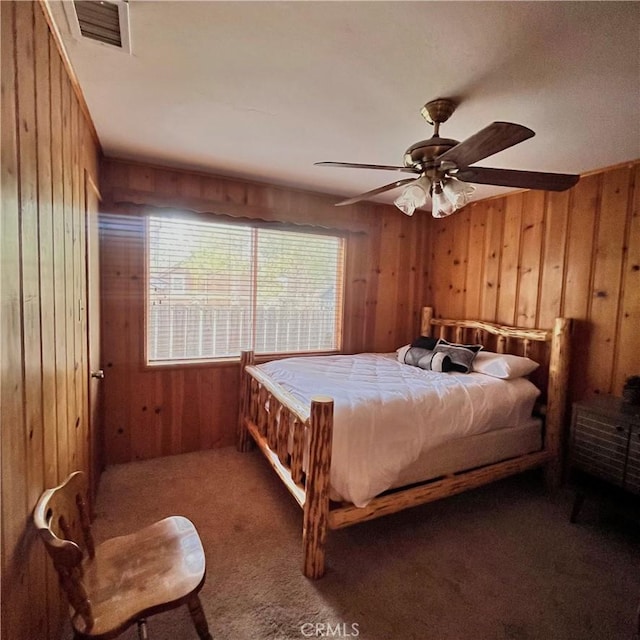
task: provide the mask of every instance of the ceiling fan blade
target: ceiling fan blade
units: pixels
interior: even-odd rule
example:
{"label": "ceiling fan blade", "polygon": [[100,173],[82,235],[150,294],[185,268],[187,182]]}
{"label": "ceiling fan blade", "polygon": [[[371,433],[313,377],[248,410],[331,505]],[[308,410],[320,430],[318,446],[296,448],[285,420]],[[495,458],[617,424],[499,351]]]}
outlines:
{"label": "ceiling fan blade", "polygon": [[335,206],[343,206],[352,204],[364,200],[368,198],[413,182],[417,179],[414,178],[408,178],[406,179],[402,179],[386,185],[358,195],[343,201],[338,202]]}
{"label": "ceiling fan blade", "polygon": [[457,167],[467,167],[476,162],[510,147],[534,136],[535,132],[522,125],[505,122],[493,122],[493,123],[453,147],[436,158],[438,162],[446,161],[454,163]]}
{"label": "ceiling fan blade", "polygon": [[494,168],[468,167],[451,174],[461,181],[468,182],[518,188],[558,191],[566,190],[577,184],[580,175],[512,170]]}
{"label": "ceiling fan blade", "polygon": [[415,173],[419,173],[415,169],[408,167],[395,166],[371,164],[352,163],[342,162],[317,162],[313,165],[322,166],[357,168],[373,169],[382,170],[389,170]]}

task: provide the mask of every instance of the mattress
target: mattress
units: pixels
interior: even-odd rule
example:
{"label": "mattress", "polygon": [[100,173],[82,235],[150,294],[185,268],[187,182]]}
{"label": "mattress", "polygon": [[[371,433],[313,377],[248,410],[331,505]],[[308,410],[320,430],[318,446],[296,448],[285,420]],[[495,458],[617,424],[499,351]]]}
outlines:
{"label": "mattress", "polygon": [[397,481],[392,488],[400,487],[475,468],[541,450],[542,446],[542,421],[538,418],[531,418],[521,426],[491,431],[446,442],[424,452],[410,465],[400,472]]}
{"label": "mattress", "polygon": [[298,357],[274,361],[258,366],[272,379],[303,403],[309,404],[313,396],[324,395],[334,398],[334,424],[330,483],[334,493],[357,506],[364,506],[374,497],[390,488],[408,483],[404,474],[418,472],[424,456],[446,443],[496,431],[523,426],[530,423],[532,408],[540,391],[527,379],[503,380],[478,373],[463,374],[430,372],[398,362],[393,354],[359,354],[355,356]]}

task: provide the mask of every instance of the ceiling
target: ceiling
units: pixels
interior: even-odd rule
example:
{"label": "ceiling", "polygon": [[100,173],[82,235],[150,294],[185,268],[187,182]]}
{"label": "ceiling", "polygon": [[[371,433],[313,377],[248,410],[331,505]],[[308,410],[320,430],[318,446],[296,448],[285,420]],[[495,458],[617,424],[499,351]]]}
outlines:
{"label": "ceiling", "polygon": [[[314,161],[343,161],[401,165],[404,149],[432,133],[419,111],[426,101],[439,97],[453,97],[460,105],[440,133],[460,141],[497,119],[519,123],[534,129],[536,137],[482,161],[483,166],[579,174],[640,157],[640,2],[206,2],[129,0],[132,54],[72,35],[60,2],[49,1],[106,155],[223,174],[339,195],[353,195],[398,179],[397,172],[315,167]],[[479,187],[475,199],[506,191],[498,188]],[[391,191],[380,200],[390,202],[398,191]]]}

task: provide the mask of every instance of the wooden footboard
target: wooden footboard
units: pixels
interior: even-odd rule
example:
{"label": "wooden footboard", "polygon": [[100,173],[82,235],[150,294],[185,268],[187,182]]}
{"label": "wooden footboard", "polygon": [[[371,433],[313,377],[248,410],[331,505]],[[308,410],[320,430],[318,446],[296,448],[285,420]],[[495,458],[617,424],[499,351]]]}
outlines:
{"label": "wooden footboard", "polygon": [[240,408],[237,439],[239,451],[247,451],[251,436],[303,510],[303,574],[313,580],[323,576],[325,568],[325,546],[329,521],[329,481],[333,427],[333,400],[325,396],[315,396],[309,409],[272,381],[253,365],[253,352],[243,352],[241,358],[241,377]]}
{"label": "wooden footboard", "polygon": [[552,488],[559,484],[561,476],[568,374],[571,321],[557,318],[553,330],[513,328],[480,321],[433,319],[433,309],[425,307],[423,314],[422,334],[441,337],[458,342],[480,342],[495,351],[530,355],[542,363],[537,382],[542,391],[546,409],[543,450],[409,487],[389,492],[375,498],[364,508],[329,502],[329,487],[333,425],[333,402],[331,398],[320,396],[313,398],[310,407],[305,406],[256,367],[252,352],[243,352],[241,358],[240,403],[237,436],[237,448],[245,452],[255,442],[303,510],[303,574],[310,578],[319,579],[325,572],[325,545],[328,529],[337,529],[459,493],[532,468],[545,465],[547,483]]}

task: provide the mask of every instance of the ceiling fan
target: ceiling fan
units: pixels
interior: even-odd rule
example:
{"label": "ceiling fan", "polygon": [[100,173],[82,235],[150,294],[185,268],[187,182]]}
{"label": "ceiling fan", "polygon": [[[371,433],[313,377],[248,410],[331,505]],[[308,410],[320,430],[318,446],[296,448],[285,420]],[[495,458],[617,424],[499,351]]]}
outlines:
{"label": "ceiling fan", "polygon": [[402,186],[406,187],[394,203],[406,215],[413,215],[415,209],[424,205],[428,195],[432,200],[432,216],[437,217],[447,216],[468,203],[475,188],[467,183],[485,184],[509,187],[558,191],[569,189],[579,181],[579,175],[525,171],[471,166],[477,162],[534,136],[534,131],[522,125],[505,122],[494,122],[462,142],[438,136],[440,125],[448,120],[458,106],[452,99],[440,98],[429,102],[421,110],[421,114],[434,129],[432,137],[414,144],[407,149],[404,155],[404,166],[397,166],[340,162],[319,162],[314,164],[324,166],[389,170],[415,174],[418,176],[399,180],[336,203],[336,206],[346,206]]}

